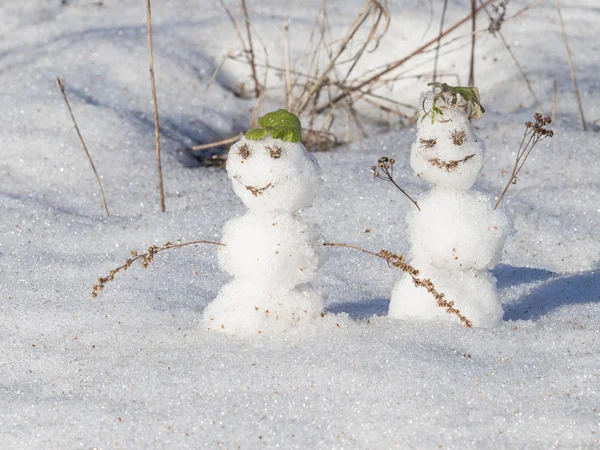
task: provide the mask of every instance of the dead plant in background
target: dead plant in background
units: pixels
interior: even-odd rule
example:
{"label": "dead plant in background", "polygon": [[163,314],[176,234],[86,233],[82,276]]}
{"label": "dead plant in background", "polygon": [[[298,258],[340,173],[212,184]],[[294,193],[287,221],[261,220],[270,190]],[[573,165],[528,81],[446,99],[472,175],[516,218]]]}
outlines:
{"label": "dead plant in background", "polygon": [[88,150],[75,118],[68,100],[64,86],[59,77],[56,77],[56,84],[59,89],[60,90],[66,105],[68,111],[71,118],[82,147],[89,161],[98,185],[100,192],[101,196],[102,204],[106,217],[109,217],[109,212],[100,178],[90,154]]}
{"label": "dead plant in background", "polygon": [[509,187],[513,184],[517,184],[518,180],[518,176],[523,166],[527,160],[533,149],[538,143],[549,137],[553,137],[553,131],[545,127],[552,122],[550,117],[544,117],[539,113],[534,114],[535,123],[529,121],[524,124],[526,128],[519,148],[517,152],[516,159],[509,179],[506,185],[494,207],[495,211],[506,194]]}
{"label": "dead plant in background", "polygon": [[385,260],[389,266],[400,270],[409,275],[412,279],[415,286],[423,288],[430,292],[435,299],[438,306],[445,309],[447,313],[456,315],[461,322],[467,327],[472,327],[472,322],[462,315],[458,309],[454,308],[454,302],[446,300],[445,294],[438,291],[431,280],[427,278],[424,279],[419,277],[419,271],[406,262],[404,256],[392,253],[386,250],[382,250],[377,253],[354,246],[346,244],[334,243],[324,243],[323,246],[342,247],[347,248],[365,253]]}
{"label": "dead plant in background", "polygon": [[134,250],[131,251],[131,257],[127,259],[123,265],[111,270],[107,276],[97,278],[97,284],[92,285],[92,297],[95,298],[102,292],[106,284],[107,283],[113,281],[115,276],[118,272],[128,270],[138,259],[145,270],[153,260],[155,255],[163,251],[172,249],[201,244],[207,244],[221,246],[226,246],[222,243],[204,240],[195,241],[182,243],[175,243],[167,242],[160,247],[153,245],[147,248],[145,252],[140,254]]}

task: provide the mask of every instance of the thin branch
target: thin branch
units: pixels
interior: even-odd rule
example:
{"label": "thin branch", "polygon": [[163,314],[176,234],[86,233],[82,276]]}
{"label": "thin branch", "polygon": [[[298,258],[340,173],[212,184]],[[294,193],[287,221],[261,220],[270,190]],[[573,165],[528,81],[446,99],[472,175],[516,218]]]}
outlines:
{"label": "thin branch", "polygon": [[556,78],[553,82],[553,88],[552,105],[552,109],[551,118],[553,122],[556,120],[557,100],[557,82]]}
{"label": "thin branch", "polygon": [[432,81],[435,82],[437,81],[437,72],[439,53],[441,42],[443,30],[446,15],[448,0],[444,0],[442,12],[439,29],[439,37],[437,41],[437,45],[436,45],[434,62],[433,79]]}
{"label": "thin branch", "polygon": [[253,47],[252,36],[250,21],[247,7],[246,0],[241,0],[242,8],[245,20],[248,42],[248,58],[255,87],[255,96],[258,98],[261,92],[260,85],[257,76],[255,61],[255,56]]}
{"label": "thin branch", "polygon": [[561,33],[564,41],[565,49],[567,54],[570,73],[578,103],[579,112],[584,132],[587,131],[587,126],[585,118],[580,95],[576,76],[572,60],[572,55],[569,46],[564,25],[561,9],[560,0],[556,0],[556,6],[558,13],[561,29]]}
{"label": "thin branch", "polygon": [[419,206],[417,202],[401,187],[397,183],[394,179],[393,174],[393,168],[395,163],[395,159],[384,156],[378,159],[377,165],[371,167],[371,171],[372,171],[375,178],[378,178],[384,181],[389,181],[409,199],[419,211],[421,211]]}
{"label": "thin branch", "polygon": [[101,181],[89,152],[80,131],[66,95],[65,89],[60,79],[57,76],[56,83],[61,92],[71,118],[83,149],[89,161],[93,171],[98,184],[100,190],[102,203],[105,214],[108,218],[109,213]]}
{"label": "thin branch", "polygon": [[155,137],[155,148],[159,182],[160,206],[162,212],[165,212],[165,200],[163,179],[160,146],[160,133],[158,107],[157,100],[155,80],[153,57],[152,36],[151,13],[151,4],[150,0],[146,0],[147,20],[147,38],[149,58],[149,67],[152,93],[154,117]]}
{"label": "thin branch", "polygon": [[286,17],[284,24],[285,39],[284,46],[285,68],[286,97],[285,100],[285,106],[289,111],[291,108],[291,86],[290,63],[290,57],[289,34],[289,18]]}
{"label": "thin branch", "polygon": [[242,134],[240,134],[218,141],[210,143],[191,147],[193,151],[194,150],[202,150],[206,149],[213,148],[225,145],[232,144],[241,139]]}
{"label": "thin branch", "polygon": [[170,242],[165,243],[163,246],[159,247],[152,245],[144,253],[139,254],[134,250],[131,251],[131,256],[123,265],[111,270],[107,276],[98,278],[98,284],[92,285],[92,297],[97,297],[103,290],[106,283],[113,281],[116,274],[121,271],[125,271],[136,261],[141,260],[141,264],[144,269],[152,262],[155,255],[163,251],[176,248],[180,248],[192,245],[203,244],[208,244],[220,246],[226,246],[226,244],[212,241],[202,240],[198,240],[190,242],[174,244]]}
{"label": "thin branch", "polygon": [[472,22],[472,33],[470,61],[470,65],[468,82],[468,86],[475,87],[475,58],[476,36],[476,16],[475,12],[476,8],[476,0],[471,0]]}
{"label": "thin branch", "polygon": [[448,313],[456,315],[463,324],[468,328],[472,327],[472,322],[462,315],[458,309],[454,308],[454,302],[445,300],[445,294],[438,291],[437,290],[430,279],[423,279],[419,277],[419,271],[407,263],[402,255],[394,254],[386,250],[382,250],[377,253],[354,246],[342,243],[324,243],[323,246],[338,247],[342,247],[362,252],[382,259],[386,261],[388,265],[403,271],[411,277],[415,286],[424,288],[433,295],[438,306],[445,309]]}
{"label": "thin branch", "polygon": [[496,210],[501,202],[510,186],[517,183],[519,173],[524,165],[536,144],[548,137],[553,137],[553,131],[545,127],[552,122],[551,117],[544,117],[539,113],[534,113],[535,123],[529,121],[525,123],[526,128],[519,148],[517,152],[514,165],[508,181],[493,209]]}

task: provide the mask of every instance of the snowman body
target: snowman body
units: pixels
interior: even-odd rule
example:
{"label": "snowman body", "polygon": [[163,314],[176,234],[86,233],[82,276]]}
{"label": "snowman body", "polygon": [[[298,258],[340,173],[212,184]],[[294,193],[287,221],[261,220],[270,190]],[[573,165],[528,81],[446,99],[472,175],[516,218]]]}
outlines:
{"label": "snowman body", "polygon": [[[491,206],[491,200],[487,194],[470,190],[482,169],[485,144],[474,131],[464,111],[460,108],[450,106],[434,121],[428,116],[419,122],[417,138],[411,149],[411,166],[417,175],[432,184],[432,189],[418,199],[420,210],[412,210],[408,217],[408,232],[412,245],[410,255],[413,266],[419,269],[419,278],[429,278],[435,286],[475,327],[495,327],[502,321],[503,311],[498,298],[495,280],[488,271],[499,261],[504,243],[512,228],[512,223],[502,211],[494,211]],[[439,307],[429,292],[421,287],[415,286],[410,276],[406,275],[393,287],[388,316],[401,319],[444,320],[455,320],[454,316],[446,313],[444,309]],[[421,99],[424,109],[431,108],[434,93],[425,93]]]}
{"label": "snowman body", "polygon": [[315,226],[298,217],[297,212],[312,205],[321,183],[321,171],[317,161],[300,142],[288,142],[268,136],[256,141],[243,138],[230,148],[227,165],[227,171],[235,192],[249,209],[245,215],[231,220],[224,225],[222,241],[227,245],[219,249],[219,266],[234,277],[233,281],[222,288],[216,299],[211,302],[204,311],[204,321],[208,328],[235,334],[260,334],[287,330],[298,325],[309,323],[321,315],[323,308],[322,296],[310,284],[321,264],[322,256],[318,243],[319,233]]}

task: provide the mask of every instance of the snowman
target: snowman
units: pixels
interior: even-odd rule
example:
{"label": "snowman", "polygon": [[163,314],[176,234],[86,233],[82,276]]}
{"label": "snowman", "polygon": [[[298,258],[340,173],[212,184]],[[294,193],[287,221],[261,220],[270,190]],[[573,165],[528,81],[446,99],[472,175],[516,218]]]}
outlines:
{"label": "snowman", "polygon": [[204,324],[210,329],[236,334],[258,334],[279,332],[308,323],[320,317],[323,310],[323,301],[320,293],[310,285],[321,263],[321,257],[318,230],[297,215],[298,211],[312,206],[322,180],[320,167],[315,157],[307,152],[301,141],[301,126],[298,118],[285,110],[277,110],[258,119],[259,128],[251,130],[230,148],[226,168],[234,190],[248,209],[245,215],[231,220],[224,225],[222,241],[227,246],[219,248],[219,266],[235,278],[220,291],[204,312]]}
{"label": "snowman", "polygon": [[[407,218],[409,237],[411,241],[411,265],[419,269],[421,279],[429,278],[435,286],[476,327],[494,327],[502,323],[503,311],[498,298],[495,279],[488,271],[498,263],[506,239],[512,229],[512,221],[501,211],[492,209],[490,197],[484,193],[470,190],[482,169],[485,144],[474,131],[465,110],[465,97],[476,99],[472,104],[476,112],[481,112],[477,90],[473,88],[453,88],[466,90],[464,97],[437,87],[433,90],[422,94],[420,103],[426,113],[418,123],[417,139],[412,146],[410,160],[411,166],[416,175],[431,184],[432,188],[417,200],[421,211],[414,209]],[[406,274],[393,288],[389,310],[390,317],[408,320],[457,320],[438,306],[427,290],[414,285],[412,278]]]}

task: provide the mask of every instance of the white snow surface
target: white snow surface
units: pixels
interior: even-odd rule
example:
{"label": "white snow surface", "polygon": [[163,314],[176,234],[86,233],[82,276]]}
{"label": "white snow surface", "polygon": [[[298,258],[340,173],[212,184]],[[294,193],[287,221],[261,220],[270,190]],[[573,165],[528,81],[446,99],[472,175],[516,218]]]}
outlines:
{"label": "white snow surface", "polygon": [[[561,1],[590,132],[581,131],[553,2],[546,2],[502,27],[548,113],[554,79],[558,80],[556,134],[533,151],[517,185],[511,187],[502,204],[515,222],[516,233],[508,238],[500,263],[494,270],[504,314],[502,325],[492,329],[467,329],[454,322],[397,321],[385,317],[392,287],[402,276],[377,258],[342,248],[326,248],[329,259],[313,280],[323,293],[328,313],[313,324],[276,337],[260,335],[245,339],[208,331],[202,322],[203,310],[230,278],[217,267],[217,247],[201,246],[159,253],[146,272],[137,265],[116,277],[96,300],[90,297],[90,285],[127,259],[131,250],[178,240],[221,239],[223,224],[246,211],[224,171],[196,168],[185,147],[232,135],[247,127],[254,101],[235,98],[230,89],[248,79],[245,70],[228,63],[208,92],[205,86],[234,34],[217,2],[175,0],[153,3],[158,100],[161,113],[167,213],[159,214],[143,2],[35,1],[4,0],[0,5],[0,96],[3,105],[0,138],[0,447],[4,449],[81,448],[594,448],[600,447],[600,201],[598,119],[600,114],[598,12],[596,0]],[[410,172],[409,152],[416,129],[396,130],[317,156],[323,171],[323,187],[305,219],[318,225],[326,240],[407,254],[410,246],[404,217],[415,207],[389,184],[372,178],[370,168],[382,154],[395,158],[398,182],[414,196],[429,188]],[[476,132],[487,142],[483,171],[474,187],[498,196],[506,181],[524,125],[535,110],[522,79],[500,42],[487,34],[478,40],[476,81],[487,111]],[[302,49],[320,0],[287,3],[285,13],[271,2],[256,0],[250,12],[276,55],[283,55],[283,16],[291,16],[292,56]],[[426,2],[391,1],[392,33],[365,64],[376,66],[406,55],[419,44],[430,20]],[[63,76],[78,122],[103,180],[112,217],[103,219],[97,187],[53,79]],[[343,34],[364,2],[330,1],[332,30]],[[441,57],[440,66],[467,79],[467,50]],[[424,82],[400,81],[393,94],[412,105]],[[470,1],[451,1],[446,23],[453,23],[468,12]],[[434,24],[423,39],[433,38]],[[439,23],[438,7],[431,23]],[[514,1],[514,11],[526,2]]]}

